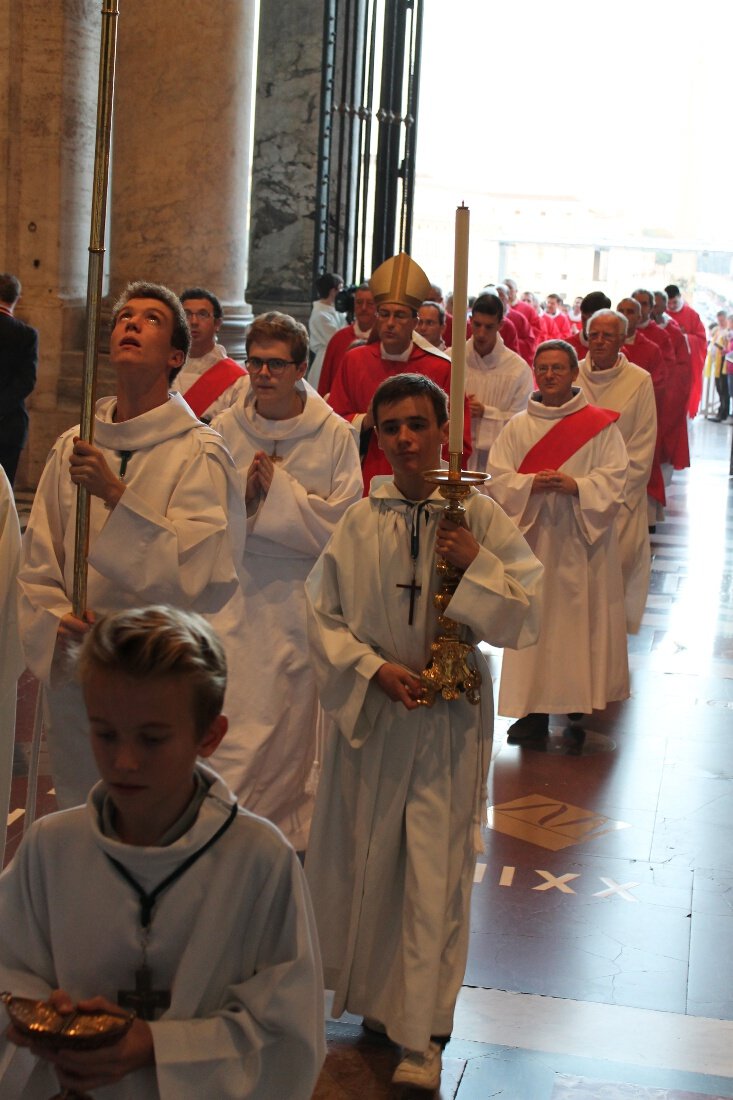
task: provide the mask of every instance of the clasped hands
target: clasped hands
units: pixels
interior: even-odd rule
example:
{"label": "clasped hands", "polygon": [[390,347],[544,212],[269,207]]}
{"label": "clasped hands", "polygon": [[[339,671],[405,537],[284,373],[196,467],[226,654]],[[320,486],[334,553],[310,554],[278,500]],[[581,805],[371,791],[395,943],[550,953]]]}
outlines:
{"label": "clasped hands", "polygon": [[531,493],[555,491],[567,495],[578,495],[578,486],[576,481],[568,475],[556,470],[548,469],[535,474],[532,482]]}
{"label": "clasped hands", "polygon": [[247,515],[252,515],[256,510],[260,499],[264,499],[267,495],[271,486],[274,475],[275,465],[273,458],[264,451],[256,451],[246,475],[245,500]]}

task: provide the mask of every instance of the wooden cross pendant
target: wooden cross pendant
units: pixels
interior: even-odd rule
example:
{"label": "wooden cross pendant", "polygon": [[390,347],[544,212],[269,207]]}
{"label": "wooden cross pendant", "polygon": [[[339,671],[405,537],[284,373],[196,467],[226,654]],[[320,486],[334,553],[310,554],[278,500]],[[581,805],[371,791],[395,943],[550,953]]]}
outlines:
{"label": "wooden cross pendant", "polygon": [[144,963],[135,973],[135,991],[123,990],[118,992],[117,1001],[120,1007],[134,1010],[140,1019],[148,1021],[154,1021],[156,1009],[167,1009],[170,1005],[170,992],[163,990],[153,990],[152,970]]}
{"label": "wooden cross pendant", "polygon": [[283,463],[284,456],[277,454],[277,441],[275,441],[273,445],[273,450],[269,456],[274,464]]}
{"label": "wooden cross pendant", "polygon": [[408,625],[413,625],[415,602],[416,596],[421,593],[421,585],[417,584],[414,575],[410,584],[396,584],[396,588],[406,589],[410,589],[410,601],[408,621]]}

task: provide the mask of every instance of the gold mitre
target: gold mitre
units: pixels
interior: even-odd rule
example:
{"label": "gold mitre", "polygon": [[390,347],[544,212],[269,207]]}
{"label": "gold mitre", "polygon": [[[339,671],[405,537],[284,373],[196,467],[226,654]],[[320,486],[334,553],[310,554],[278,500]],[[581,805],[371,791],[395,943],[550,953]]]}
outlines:
{"label": "gold mitre", "polygon": [[384,303],[394,303],[404,305],[416,311],[430,294],[431,285],[427,276],[420,266],[406,253],[402,252],[383,262],[370,277],[369,284],[377,306]]}

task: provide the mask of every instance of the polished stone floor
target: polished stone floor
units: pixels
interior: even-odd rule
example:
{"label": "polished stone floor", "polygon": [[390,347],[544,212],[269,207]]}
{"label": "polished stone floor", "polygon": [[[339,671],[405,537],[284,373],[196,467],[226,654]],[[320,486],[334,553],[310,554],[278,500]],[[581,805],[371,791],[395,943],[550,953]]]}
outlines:
{"label": "polished stone floor", "polygon": [[[497,718],[485,846],[475,877],[469,961],[451,1042],[446,1049],[440,1098],[466,1100],[692,1100],[733,1096],[733,494],[728,474],[732,426],[696,420],[691,431],[693,466],[669,486],[667,516],[654,535],[652,584],[641,632],[630,641],[632,697],[587,720],[584,740],[566,730],[558,716],[546,752],[507,746],[508,719]],[[328,1022],[329,1055],[315,1095],[318,1100],[376,1100],[398,1094],[388,1083],[399,1054],[389,1042],[365,1033],[355,1018]],[[11,852],[22,829],[26,766],[35,687],[28,677],[22,681],[9,838]],[[39,812],[53,808],[53,797],[42,757]],[[501,654],[491,652],[493,671],[498,672]]]}

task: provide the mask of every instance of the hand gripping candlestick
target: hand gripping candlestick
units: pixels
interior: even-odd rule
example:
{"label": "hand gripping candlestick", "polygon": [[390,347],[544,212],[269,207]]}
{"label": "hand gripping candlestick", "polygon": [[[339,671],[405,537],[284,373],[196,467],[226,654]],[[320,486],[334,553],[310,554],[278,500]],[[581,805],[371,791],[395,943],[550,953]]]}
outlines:
{"label": "hand gripping candlestick", "polygon": [[[99,344],[110,139],[111,129],[117,30],[119,10],[118,0],[103,0],[102,10],[98,95],[86,308],[86,332],[82,384],[82,399],[79,436],[85,441],[93,443],[93,434],[97,363]],[[83,618],[86,609],[87,591],[90,503],[87,489],[80,485],[77,490],[73,576],[72,609],[76,618]],[[23,827],[25,832],[35,819],[36,805],[36,790],[43,725],[41,692],[39,692],[28,773],[26,808]]]}
{"label": "hand gripping candlestick", "polygon": [[[456,211],[453,315],[454,319],[450,393],[449,470],[426,471],[424,478],[435,486],[447,502],[444,513],[447,519],[460,526],[467,526],[465,509],[461,501],[470,494],[471,487],[483,483],[488,475],[461,469],[465,391],[465,378],[469,211],[463,204]],[[438,555],[436,567],[441,583],[433,601],[439,613],[437,636],[431,646],[431,659],[420,677],[425,688],[419,702],[432,707],[438,694],[447,700],[454,700],[464,693],[471,704],[479,704],[480,698],[481,674],[473,658],[474,646],[461,640],[462,626],[444,614],[461,577],[461,571]]]}
{"label": "hand gripping candlestick", "polygon": [[[87,322],[83,372],[80,438],[91,443],[93,439],[93,427],[102,289],[110,140],[112,115],[117,29],[119,10],[118,0],[103,0],[95,150],[86,309]],[[79,485],[77,499],[73,588],[73,614],[81,619],[86,609],[88,540],[89,536],[89,494],[85,487]]]}

